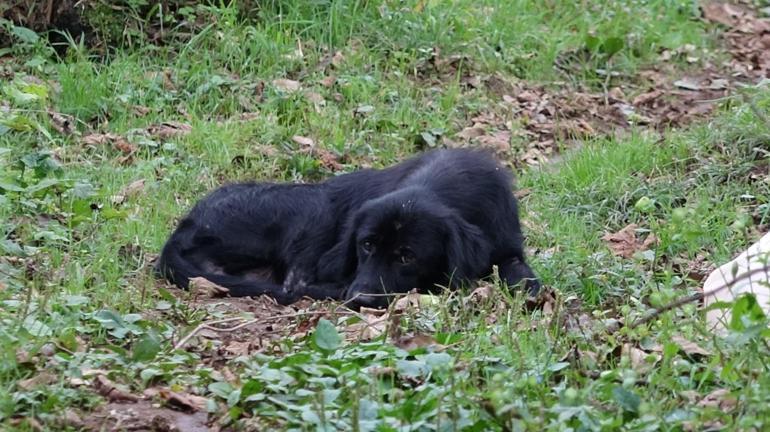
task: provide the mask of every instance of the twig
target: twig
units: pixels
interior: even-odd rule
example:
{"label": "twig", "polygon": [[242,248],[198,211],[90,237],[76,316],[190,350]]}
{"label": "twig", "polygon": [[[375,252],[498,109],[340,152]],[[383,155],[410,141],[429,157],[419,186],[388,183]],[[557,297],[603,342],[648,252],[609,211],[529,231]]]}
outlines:
{"label": "twig", "polygon": [[[759,273],[767,272],[768,268],[767,265],[744,273],[736,277],[731,281],[709,291],[698,293],[679,299],[657,309],[647,316],[631,324],[628,328],[632,330],[637,328],[652,321],[664,313],[679,307],[683,305],[699,301],[709,296],[712,296],[728,288],[732,288],[736,283]],[[619,327],[616,332],[621,329]]]}

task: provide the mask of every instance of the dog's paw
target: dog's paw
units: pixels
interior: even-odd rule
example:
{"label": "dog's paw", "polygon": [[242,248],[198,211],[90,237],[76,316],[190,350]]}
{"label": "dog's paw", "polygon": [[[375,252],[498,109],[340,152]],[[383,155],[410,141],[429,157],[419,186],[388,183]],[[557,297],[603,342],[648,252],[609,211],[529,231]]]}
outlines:
{"label": "dog's paw", "polygon": [[229,289],[210,281],[203,277],[195,277],[189,279],[189,290],[193,297],[213,298],[226,296],[229,292]]}

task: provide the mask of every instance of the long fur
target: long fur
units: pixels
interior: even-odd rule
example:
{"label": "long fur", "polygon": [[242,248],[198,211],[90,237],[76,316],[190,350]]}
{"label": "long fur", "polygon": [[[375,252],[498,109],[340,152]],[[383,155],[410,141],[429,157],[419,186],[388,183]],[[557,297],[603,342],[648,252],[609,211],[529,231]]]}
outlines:
{"label": "long fur", "polygon": [[387,304],[387,294],[406,292],[414,288],[424,292],[436,289],[437,285],[451,287],[489,275],[493,265],[498,265],[502,279],[512,288],[524,281],[527,289],[534,294],[539,288],[539,283],[526,263],[516,201],[513,195],[511,173],[486,153],[469,150],[440,150],[426,153],[384,170],[364,170],[335,177],[318,184],[282,184],[246,183],[223,186],[200,201],[180,223],[164,247],[157,265],[158,272],[184,289],[191,278],[200,276],[229,289],[230,296],[272,295],[281,304],[288,304],[303,296],[349,300],[353,305],[382,306]]}

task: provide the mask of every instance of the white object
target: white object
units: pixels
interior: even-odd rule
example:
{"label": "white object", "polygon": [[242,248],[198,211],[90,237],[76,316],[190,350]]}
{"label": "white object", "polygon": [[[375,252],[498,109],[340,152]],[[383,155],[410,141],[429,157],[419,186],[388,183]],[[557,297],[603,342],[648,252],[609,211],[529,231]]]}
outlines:
{"label": "white object", "polygon": [[[726,285],[738,279],[732,287],[723,289],[714,294],[704,297],[704,303],[707,308],[715,302],[731,302],[742,293],[753,293],[766,314],[770,314],[770,233],[766,233],[759,241],[755,243],[733,260],[719,267],[710,274],[704,283],[703,292],[707,293],[721,286]],[[716,309],[707,312],[706,318],[713,330],[724,330],[731,320],[730,309]],[[745,275],[752,271],[756,272],[747,277]]]}

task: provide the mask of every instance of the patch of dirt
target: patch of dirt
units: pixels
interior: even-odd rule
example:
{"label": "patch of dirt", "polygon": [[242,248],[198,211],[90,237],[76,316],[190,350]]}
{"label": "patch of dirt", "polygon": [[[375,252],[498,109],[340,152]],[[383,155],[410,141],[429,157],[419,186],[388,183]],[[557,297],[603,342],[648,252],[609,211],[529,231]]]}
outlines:
{"label": "patch of dirt", "polygon": [[509,159],[515,149],[525,145],[523,153],[516,155],[515,160],[534,166],[546,162],[559,152],[558,144],[621,132],[633,126],[643,126],[658,130],[683,125],[708,114],[715,107],[715,101],[726,96],[732,84],[714,71],[705,68],[698,76],[675,76],[671,71],[648,70],[640,73],[641,85],[624,84],[602,93],[572,87],[565,84],[560,87],[547,87],[523,81],[502,84],[505,80],[499,76],[467,78],[466,84],[483,86],[497,99],[495,103],[470,117],[470,123],[452,137],[443,138],[442,145],[449,147],[461,147],[468,146],[488,148]]}
{"label": "patch of dirt", "polygon": [[[354,313],[335,302],[314,301],[309,299],[303,299],[289,306],[284,306],[277,303],[271,297],[263,296],[252,298],[213,298],[205,296],[199,296],[191,299],[188,304],[194,308],[206,310],[208,317],[197,327],[188,329],[177,342],[178,347],[198,351],[204,362],[208,364],[221,365],[234,358],[257,353],[272,353],[281,351],[280,341],[303,338],[315,328],[319,319],[326,318],[335,321],[337,316]],[[168,289],[181,298],[188,298],[191,294],[177,289]]]}
{"label": "patch of dirt", "polygon": [[726,2],[712,1],[706,2],[702,5],[703,17],[706,21],[716,23],[728,28],[721,36],[726,43],[729,52],[733,58],[727,66],[733,71],[733,75],[751,78],[770,78],[770,18],[758,18],[756,11],[745,5]]}
{"label": "patch of dirt", "polygon": [[145,400],[134,403],[112,402],[85,416],[82,420],[82,429],[89,431],[151,431],[164,432],[169,431],[200,432],[209,431],[208,417],[205,412],[186,413],[164,408]]}
{"label": "patch of dirt", "polygon": [[[534,165],[546,162],[559,152],[558,145],[593,137],[620,133],[635,125],[657,130],[682,126],[709,115],[719,101],[729,95],[738,84],[770,77],[770,19],[757,17],[757,12],[745,5],[737,5],[725,2],[705,2],[702,8],[703,20],[728,28],[721,35],[725,50],[732,58],[722,64],[714,64],[708,59],[701,59],[693,46],[686,45],[676,50],[663,50],[658,64],[631,77],[609,80],[614,86],[600,92],[563,83],[547,87],[525,81],[511,81],[498,75],[485,76],[472,73],[472,63],[460,56],[442,56],[438,50],[418,68],[418,78],[433,82],[454,79],[461,71],[461,82],[468,88],[485,90],[494,101],[482,110],[468,116],[468,120],[455,135],[441,138],[444,147],[485,147],[519,163]],[[679,56],[694,64],[698,62],[698,68],[685,73],[668,60]],[[568,57],[580,53],[564,53]],[[557,67],[565,68],[563,60]],[[514,153],[524,146],[520,154]]]}

